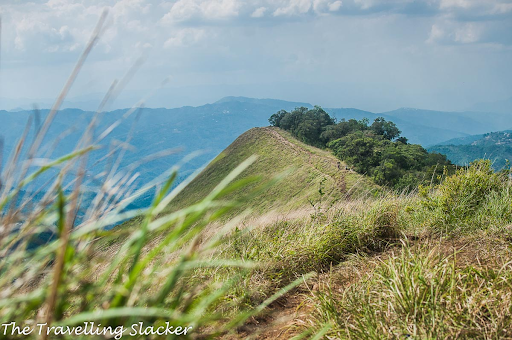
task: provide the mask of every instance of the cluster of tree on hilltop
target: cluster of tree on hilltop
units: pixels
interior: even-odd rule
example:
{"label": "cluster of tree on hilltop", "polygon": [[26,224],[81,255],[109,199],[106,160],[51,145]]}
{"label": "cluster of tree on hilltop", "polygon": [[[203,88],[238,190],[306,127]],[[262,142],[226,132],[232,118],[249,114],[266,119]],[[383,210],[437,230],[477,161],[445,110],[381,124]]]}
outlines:
{"label": "cluster of tree on hilltop", "polygon": [[437,153],[430,153],[419,144],[409,144],[407,138],[401,136],[401,132],[394,123],[380,117],[375,119],[372,123],[367,119],[357,120],[353,119],[337,121],[321,108],[316,105],[312,110],[301,106],[290,112],[282,110],[272,115],[269,119],[271,125],[286,130],[303,142],[317,147],[330,149],[336,157],[346,162],[356,171],[372,177],[376,183],[393,187],[399,189],[412,188],[423,182],[435,181],[443,171],[452,171],[453,167],[450,161],[444,155]]}

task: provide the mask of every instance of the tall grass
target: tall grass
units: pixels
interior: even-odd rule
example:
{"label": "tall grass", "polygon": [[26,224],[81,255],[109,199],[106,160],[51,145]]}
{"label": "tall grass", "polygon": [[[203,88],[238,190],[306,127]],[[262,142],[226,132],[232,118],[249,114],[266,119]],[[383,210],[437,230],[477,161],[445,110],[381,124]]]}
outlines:
{"label": "tall grass", "polygon": [[[212,259],[211,254],[220,244],[225,231],[207,239],[203,238],[205,227],[238,207],[238,201],[224,199],[228,193],[254,182],[257,178],[235,180],[255,159],[251,157],[238,166],[216,185],[212,191],[198,202],[168,214],[162,213],[186,186],[186,182],[175,186],[178,168],[173,168],[163,182],[157,180],[132,193],[133,174],[122,169],[116,173],[107,170],[88,207],[84,219],[77,218],[88,182],[87,170],[88,160],[92,152],[97,152],[98,144],[119,122],[95,134],[96,116],[92,121],[73,152],[38,165],[36,161],[46,133],[87,56],[104,29],[104,14],[62,92],[31,143],[27,139],[29,129],[20,139],[0,179],[0,324],[15,322],[19,326],[44,324],[41,335],[32,332],[31,337],[45,339],[52,336],[51,327],[82,325],[87,322],[116,327],[142,322],[156,327],[168,321],[172,326],[191,327],[188,338],[207,338],[231,332],[302,281],[298,280],[284,287],[252,309],[236,308],[234,313],[220,313],[219,305],[228,308],[227,293],[257,263],[216,257]],[[46,186],[37,190],[45,194],[37,201],[23,189],[54,169],[59,173]],[[234,274],[224,276],[222,281],[198,280],[196,275],[207,268],[237,268]],[[147,209],[132,211],[126,209],[129,204],[152,188],[156,188],[156,194],[151,205]],[[105,229],[133,217],[140,222],[136,228],[124,229]],[[115,82],[100,107],[99,112],[121,84]],[[80,337],[70,334],[58,337],[75,339]],[[12,327],[1,331],[11,337]],[[141,338],[155,338],[159,336],[141,336]],[[138,109],[134,107],[127,115]]]}
{"label": "tall grass", "polygon": [[459,263],[456,253],[451,255],[443,255],[443,251],[437,247],[413,249],[406,245],[399,253],[393,254],[384,260],[380,260],[364,279],[341,290],[328,290],[317,294],[317,303],[318,317],[321,323],[325,322],[334,324],[331,335],[341,339],[393,339],[402,338],[425,339],[510,339],[512,326],[512,261],[488,267],[473,265],[463,265]]}
{"label": "tall grass", "polygon": [[[308,284],[315,296],[307,304],[316,310],[316,325],[319,332],[326,331],[327,339],[394,339],[398,338],[433,339],[463,339],[472,338],[493,339],[512,338],[508,331],[512,326],[511,310],[512,284],[512,254],[509,249],[512,230],[512,199],[510,195],[510,181],[507,174],[492,172],[487,161],[480,161],[446,178],[439,186],[420,189],[420,194],[389,194],[341,202],[323,213],[292,219],[285,219],[252,228],[233,231],[226,243],[219,248],[221,255],[229,258],[266,263],[246,279],[237,294],[247,304],[256,303],[279,287],[310,271],[319,272],[318,278]],[[257,294],[248,295],[249,287],[257,287]],[[311,294],[306,289],[301,294]]]}

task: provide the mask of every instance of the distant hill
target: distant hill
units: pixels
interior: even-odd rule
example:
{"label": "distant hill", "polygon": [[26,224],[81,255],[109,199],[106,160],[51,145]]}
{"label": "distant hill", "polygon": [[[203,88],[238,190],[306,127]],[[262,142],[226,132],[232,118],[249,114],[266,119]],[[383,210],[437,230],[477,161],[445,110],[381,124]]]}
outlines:
{"label": "distant hill", "polygon": [[[345,170],[345,166],[329,152],[307,145],[297,140],[287,132],[277,128],[266,127],[251,129],[240,136],[218,156],[188,185],[186,190],[175,200],[169,209],[173,210],[196,203],[207,195],[224,177],[238,165],[253,154],[258,156],[257,161],[242,174],[241,178],[252,176],[260,176],[263,182],[268,180],[288,169],[294,169],[284,180],[273,186],[248,202],[242,208],[252,208],[256,214],[274,212],[285,214],[304,207],[314,210],[311,204],[329,204],[346,197],[357,194],[361,191],[378,188],[370,180],[350,170]],[[319,191],[320,187],[324,194],[321,198]]]}
{"label": "distant hill", "polygon": [[512,160],[512,129],[506,131],[494,132],[455,139],[450,140],[438,145],[429,148],[429,151],[434,151],[445,154],[453,163],[461,165],[467,165],[474,160],[484,158],[492,160],[494,168],[498,170],[503,168],[506,164],[506,160]]}
{"label": "distant hill", "polygon": [[[102,158],[113,145],[117,145],[128,138],[130,146],[119,165],[121,169],[159,151],[175,148],[183,148],[183,152],[139,164],[137,170],[140,174],[139,182],[147,182],[165,171],[193,151],[203,150],[203,154],[183,166],[180,176],[185,176],[209,162],[242,133],[250,128],[268,125],[268,117],[280,109],[290,110],[303,103],[289,103],[284,101],[264,100],[260,101],[234,97],[225,98],[217,103],[204,105],[199,107],[185,107],[174,109],[159,108],[155,109],[144,108],[126,118],[122,119],[128,109],[119,110],[103,113],[97,129],[98,134],[119,120],[123,120],[101,144],[104,148],[93,155],[91,165]],[[71,152],[91,119],[95,113],[74,109],[64,109],[58,113],[48,133],[44,143],[47,151],[53,149],[52,158]],[[0,111],[0,135],[4,141],[4,164],[26,126],[29,118],[34,116],[33,111],[24,111],[16,112]],[[89,167],[91,177],[102,171],[106,161],[99,166]],[[27,140],[32,141],[36,127],[34,119]],[[40,110],[40,122],[47,116],[49,110]]]}
{"label": "distant hill", "polygon": [[471,135],[457,138],[453,138],[437,144],[437,145],[431,147],[434,147],[444,145],[469,145],[476,141],[477,141],[483,138],[487,134],[478,134],[476,135]]}

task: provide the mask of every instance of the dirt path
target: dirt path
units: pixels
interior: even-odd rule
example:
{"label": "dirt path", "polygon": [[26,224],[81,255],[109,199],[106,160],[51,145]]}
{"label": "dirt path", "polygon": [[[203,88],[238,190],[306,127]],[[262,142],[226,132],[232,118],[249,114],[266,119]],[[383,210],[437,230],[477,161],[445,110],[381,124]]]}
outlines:
{"label": "dirt path", "polygon": [[241,328],[237,334],[229,339],[235,339],[282,340],[289,339],[303,332],[306,328],[306,320],[312,311],[312,307],[308,303],[307,295],[309,292],[303,291],[299,291],[294,293],[288,294],[268,307],[267,313],[263,316],[253,319]]}

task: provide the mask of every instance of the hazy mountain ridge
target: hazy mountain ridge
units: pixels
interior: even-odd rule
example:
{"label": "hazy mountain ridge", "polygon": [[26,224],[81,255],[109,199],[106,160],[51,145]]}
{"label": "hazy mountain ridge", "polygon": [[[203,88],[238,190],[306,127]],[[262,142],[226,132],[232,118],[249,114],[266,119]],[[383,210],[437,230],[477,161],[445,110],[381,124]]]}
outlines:
{"label": "hazy mountain ridge", "polygon": [[[226,99],[221,103],[215,103],[197,107],[185,107],[173,109],[158,108],[154,109],[145,108],[138,110],[128,117],[123,119],[128,109],[117,110],[100,114],[96,137],[119,119],[123,121],[101,143],[102,149],[93,153],[88,168],[91,177],[105,170],[102,165],[91,166],[110,151],[113,146],[125,141],[130,144],[118,168],[124,169],[146,157],[168,149],[181,148],[181,152],[140,164],[136,170],[139,174],[139,183],[146,183],[181,161],[185,156],[194,151],[202,150],[202,154],[191,160],[180,169],[181,180],[210,161],[242,133],[254,127],[268,125],[268,116],[281,109],[293,109],[298,103],[287,103],[282,101],[244,102]],[[37,156],[54,158],[71,153],[95,113],[76,109],[62,109],[56,116],[43,142],[43,150],[54,150],[50,154],[44,152]],[[32,111],[24,111],[16,112],[0,111],[0,135],[4,141],[4,165],[26,127],[28,120],[32,121],[27,138],[28,143],[33,140],[37,126],[36,120],[42,123],[50,110],[39,110],[39,120]],[[49,175],[56,175],[55,171]]]}
{"label": "hazy mountain ridge", "polygon": [[[298,106],[312,107],[310,103],[290,102],[273,99],[259,99],[243,97],[225,97],[214,103],[196,107],[188,106],[173,109],[159,108],[144,108],[136,111],[115,128],[110,135],[101,142],[103,149],[93,154],[91,162],[98,161],[114,145],[127,140],[131,146],[124,155],[124,159],[120,164],[121,170],[149,155],[172,148],[183,148],[182,152],[140,164],[136,170],[140,173],[139,183],[147,182],[177,163],[186,155],[194,151],[203,150],[202,154],[183,166],[180,173],[182,178],[207,163],[244,132],[254,127],[267,126],[269,116],[280,110],[291,110]],[[411,109],[403,109],[382,113],[376,113],[350,108],[331,108],[325,110],[338,119],[374,119],[380,116],[396,123],[411,143],[416,143],[426,146],[438,144],[450,139],[468,136],[475,132],[491,132],[497,126],[512,126],[512,117],[500,114],[489,115],[472,112],[445,112]],[[44,142],[47,151],[56,148],[49,154],[52,158],[71,152],[94,114],[93,112],[76,109],[63,109],[57,115]],[[8,160],[8,151],[13,149],[18,139],[22,134],[30,117],[35,117],[33,111],[20,111],[16,112],[0,111],[0,135],[4,140],[4,161]],[[121,118],[129,109],[122,109],[101,113],[97,131],[102,132]],[[33,119],[28,137],[29,141],[33,139],[37,119]],[[94,176],[105,169],[97,165],[90,168],[90,175]],[[50,110],[40,110],[39,121],[43,121]],[[55,147],[55,140],[61,140]]]}
{"label": "hazy mountain ridge", "polygon": [[[365,118],[369,119],[371,121],[378,117],[382,117],[389,121],[394,122],[400,129],[403,135],[407,136],[410,142],[416,144],[420,144],[423,146],[433,145],[451,138],[464,136],[468,135],[467,132],[448,129],[448,125],[442,128],[418,124],[415,120],[410,117],[399,117],[386,113],[376,113],[350,108],[346,108],[334,109],[330,108],[325,110],[334,116],[339,120],[344,119],[355,119],[359,120]],[[409,111],[409,114],[413,114],[416,109],[403,109]]]}

